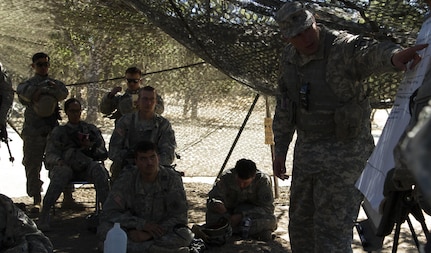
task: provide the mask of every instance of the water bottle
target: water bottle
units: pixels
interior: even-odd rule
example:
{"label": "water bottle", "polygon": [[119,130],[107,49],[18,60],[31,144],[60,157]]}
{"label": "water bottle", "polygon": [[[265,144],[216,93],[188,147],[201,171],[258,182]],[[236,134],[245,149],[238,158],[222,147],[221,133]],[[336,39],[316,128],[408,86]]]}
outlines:
{"label": "water bottle", "polygon": [[241,233],[242,239],[247,239],[249,237],[249,233],[252,221],[250,217],[246,216],[245,216],[242,221],[241,228]]}
{"label": "water bottle", "polygon": [[104,253],[126,253],[127,249],[127,235],[124,230],[120,228],[120,223],[115,223],[113,227],[108,231],[104,244]]}

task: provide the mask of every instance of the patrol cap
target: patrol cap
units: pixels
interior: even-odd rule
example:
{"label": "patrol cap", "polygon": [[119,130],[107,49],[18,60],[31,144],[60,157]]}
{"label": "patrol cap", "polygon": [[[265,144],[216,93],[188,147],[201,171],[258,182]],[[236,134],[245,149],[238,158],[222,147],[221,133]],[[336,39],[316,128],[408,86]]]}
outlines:
{"label": "patrol cap", "polygon": [[309,11],[305,9],[302,3],[298,2],[288,2],[281,7],[275,14],[275,19],[279,26],[282,34],[284,36],[287,38],[291,38],[297,35],[305,30],[311,26],[315,21],[313,14]]}
{"label": "patrol cap", "polygon": [[42,94],[37,102],[35,102],[33,108],[37,115],[41,117],[46,117],[51,116],[54,112],[58,102],[56,98],[51,95],[47,94]]}

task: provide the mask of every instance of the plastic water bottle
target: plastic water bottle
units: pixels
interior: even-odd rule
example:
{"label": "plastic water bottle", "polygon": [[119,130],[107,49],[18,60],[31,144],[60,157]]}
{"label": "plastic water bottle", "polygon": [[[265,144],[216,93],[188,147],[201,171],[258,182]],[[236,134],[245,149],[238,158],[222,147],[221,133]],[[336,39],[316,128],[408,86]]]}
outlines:
{"label": "plastic water bottle", "polygon": [[245,216],[242,221],[241,228],[241,233],[242,239],[247,239],[249,237],[249,233],[252,221],[250,217],[246,216]]}
{"label": "plastic water bottle", "polygon": [[125,231],[120,227],[120,223],[115,223],[113,227],[108,231],[104,244],[104,253],[126,253],[127,249],[127,235]]}

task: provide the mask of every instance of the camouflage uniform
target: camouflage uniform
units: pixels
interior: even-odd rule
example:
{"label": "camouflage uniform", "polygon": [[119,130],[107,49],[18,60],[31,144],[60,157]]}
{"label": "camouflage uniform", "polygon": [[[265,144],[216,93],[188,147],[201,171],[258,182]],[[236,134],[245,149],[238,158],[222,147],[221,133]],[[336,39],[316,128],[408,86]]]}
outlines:
{"label": "camouflage uniform", "polygon": [[[46,143],[47,136],[54,127],[58,125],[59,116],[59,106],[53,114],[47,117],[42,117],[38,116],[34,109],[34,101],[32,101],[32,97],[38,89],[44,89],[44,92],[54,97],[59,101],[64,100],[68,95],[68,90],[63,82],[44,76],[36,75],[25,82],[19,84],[17,88],[17,92],[20,101],[26,108],[24,115],[25,119],[22,132],[23,143],[23,152],[24,156],[22,162],[25,167],[27,180],[27,193],[30,197],[34,197],[40,195],[41,187],[43,183],[40,179],[40,174]],[[50,86],[45,82],[50,81],[56,83],[56,87]]]}
{"label": "camouflage uniform", "polygon": [[53,247],[49,239],[39,230],[34,222],[21,210],[13,203],[11,199],[4,195],[0,194],[0,252],[5,253],[49,253],[53,252]]}
{"label": "camouflage uniform", "polygon": [[103,207],[103,212],[100,218],[101,222],[97,230],[100,241],[104,241],[108,230],[112,227],[115,222],[119,222],[124,230],[136,229],[141,231],[147,222],[156,223],[162,226],[168,233],[161,237],[156,239],[139,243],[128,240],[128,252],[148,252],[148,250],[153,244],[167,248],[175,248],[189,246],[177,234],[173,233],[175,225],[187,225],[188,221],[187,217],[188,205],[184,188],[181,177],[171,169],[161,166],[155,182],[150,185],[142,183],[140,172],[138,168],[134,166],[132,168],[124,171],[114,184]]}
{"label": "camouflage uniform", "polygon": [[14,94],[14,92],[12,88],[12,83],[1,63],[0,64],[0,71],[1,69],[0,76],[0,102],[1,100],[0,109],[0,127],[6,126],[6,122],[8,113],[11,106],[13,102]]}
{"label": "camouflage uniform", "polygon": [[357,216],[362,197],[354,185],[361,173],[374,146],[370,121],[370,105],[362,80],[374,73],[378,73],[396,70],[391,63],[391,55],[401,48],[391,43],[380,43],[360,36],[356,36],[343,32],[332,31],[320,25],[320,46],[317,52],[309,56],[300,55],[290,43],[284,50],[280,64],[279,91],[273,125],[276,156],[285,156],[295,131],[297,135],[294,156],[289,215],[289,233],[293,252],[351,252],[352,232],[353,222]]}
{"label": "camouflage uniform", "polygon": [[[247,216],[251,218],[250,236],[254,236],[263,231],[267,230],[274,231],[277,226],[277,221],[274,212],[274,199],[271,185],[271,181],[268,175],[258,170],[255,177],[250,185],[246,188],[241,190],[236,181],[236,174],[232,168],[223,174],[208,194],[208,203],[213,199],[223,202],[230,215],[241,213],[243,217]],[[207,204],[206,220],[206,224],[216,224],[219,219],[226,216],[212,211]]]}
{"label": "camouflage uniform", "polygon": [[[43,201],[44,210],[54,205],[64,188],[73,179],[84,179],[90,182],[94,183],[98,197],[101,203],[104,202],[109,192],[109,177],[107,171],[101,162],[107,158],[107,152],[104,140],[99,129],[92,124],[81,121],[76,126],[69,123],[63,126],[58,126],[49,134],[46,150],[46,163],[49,170],[51,180]],[[89,141],[94,145],[89,149],[82,149],[78,139],[80,134],[89,134]],[[63,164],[57,164],[61,160]]]}
{"label": "camouflage uniform", "polygon": [[[123,115],[128,113],[135,112],[139,109],[133,105],[133,100],[137,99],[139,93],[139,89],[137,90],[133,90],[127,89],[123,95],[118,95],[112,96],[108,92],[102,99],[100,106],[100,112],[106,115],[110,115],[110,118],[114,118],[116,122]],[[164,111],[164,103],[162,97],[159,95],[157,95],[157,103],[155,109],[155,113],[161,115]],[[135,96],[137,98],[132,98]]]}
{"label": "camouflage uniform", "polygon": [[139,141],[150,141],[154,143],[158,146],[158,152],[160,159],[160,164],[167,166],[172,164],[175,158],[176,141],[174,132],[170,123],[167,119],[159,115],[155,114],[151,123],[139,120],[139,112],[132,113],[127,114],[120,118],[116,125],[109,144],[109,157],[113,162],[110,169],[111,170],[113,181],[117,178],[127,160],[129,160],[129,164],[133,164],[134,157],[133,148]]}

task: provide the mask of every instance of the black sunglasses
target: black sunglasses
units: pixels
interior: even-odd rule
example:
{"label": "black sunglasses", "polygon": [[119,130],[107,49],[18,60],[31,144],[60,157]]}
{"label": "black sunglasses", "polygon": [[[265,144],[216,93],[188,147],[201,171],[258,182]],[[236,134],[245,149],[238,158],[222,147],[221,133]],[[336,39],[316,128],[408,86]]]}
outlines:
{"label": "black sunglasses", "polygon": [[135,82],[133,83],[137,83],[141,80],[139,79],[126,79],[128,83]]}
{"label": "black sunglasses", "polygon": [[37,62],[36,65],[38,67],[49,67],[50,65],[50,63],[48,62]]}

